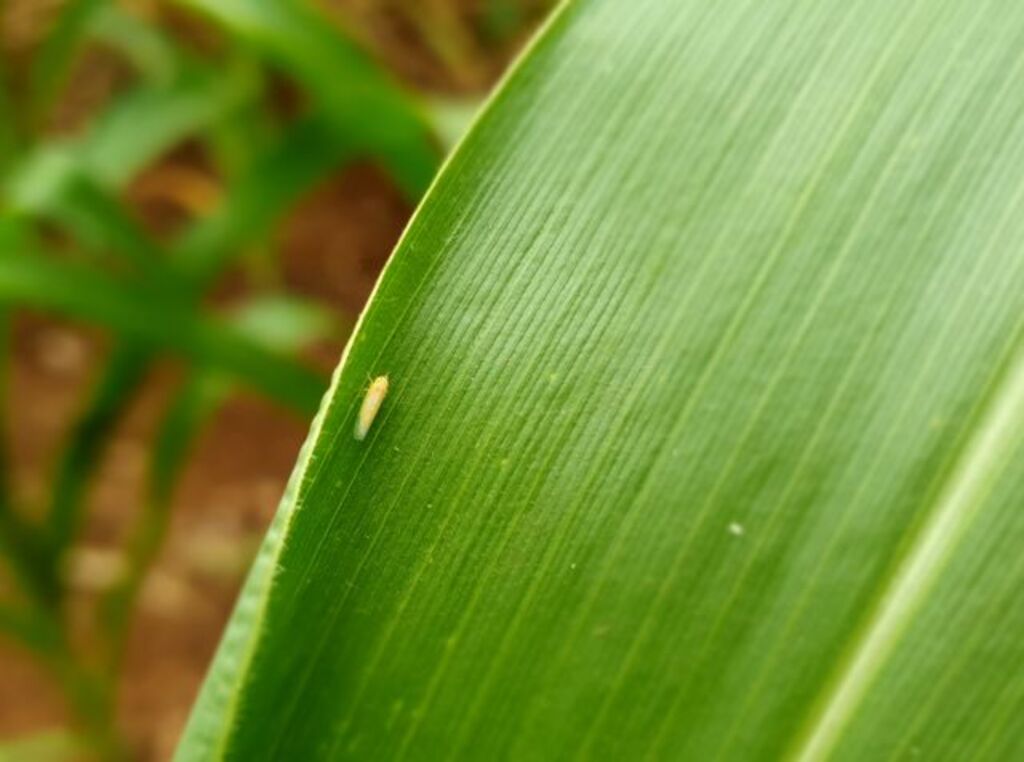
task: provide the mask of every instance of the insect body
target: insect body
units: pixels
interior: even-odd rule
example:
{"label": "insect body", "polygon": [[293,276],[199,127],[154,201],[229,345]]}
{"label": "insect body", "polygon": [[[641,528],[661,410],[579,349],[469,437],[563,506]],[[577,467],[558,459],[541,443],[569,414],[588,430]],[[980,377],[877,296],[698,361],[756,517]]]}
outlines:
{"label": "insect body", "polygon": [[385,375],[374,378],[366,392],[359,410],[354,429],[354,435],[356,439],[362,441],[366,436],[379,410],[388,391],[389,385],[388,377]]}

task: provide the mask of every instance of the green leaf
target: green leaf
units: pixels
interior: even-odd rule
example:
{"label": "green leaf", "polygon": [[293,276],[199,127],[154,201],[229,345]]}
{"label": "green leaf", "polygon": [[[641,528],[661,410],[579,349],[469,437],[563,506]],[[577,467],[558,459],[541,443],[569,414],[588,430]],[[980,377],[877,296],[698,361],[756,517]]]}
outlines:
{"label": "green leaf", "polygon": [[505,41],[524,27],[524,9],[520,3],[513,0],[484,0],[481,24],[482,28],[487,37],[496,41]]}
{"label": "green leaf", "polygon": [[233,310],[230,316],[231,323],[242,333],[268,348],[284,352],[295,352],[313,343],[326,340],[337,334],[338,327],[335,315],[324,306],[308,300],[282,294],[270,294],[265,296],[251,298]]}
{"label": "green leaf", "polygon": [[107,190],[119,190],[145,165],[186,137],[221,118],[253,95],[256,85],[250,72],[243,71],[211,72],[190,71],[171,83],[140,86],[122,95],[109,106],[81,138],[48,142],[29,155],[14,171],[6,183],[9,203],[16,209],[41,213],[59,203],[68,186],[84,177]]}
{"label": "green leaf", "polygon": [[176,48],[174,42],[155,25],[146,21],[127,9],[114,5],[105,5],[92,16],[89,32],[93,38],[108,45],[122,54],[147,81],[170,84],[178,76],[189,59],[184,49]]}
{"label": "green leaf", "polygon": [[429,111],[434,128],[444,146],[449,150],[457,145],[469,128],[480,109],[480,101],[473,99],[464,99],[438,98],[429,102]]}
{"label": "green leaf", "polygon": [[[104,639],[106,656],[112,672],[125,655],[125,641],[138,594],[147,572],[162,543],[171,514],[171,503],[178,478],[205,424],[234,389],[228,378],[216,372],[200,370],[191,372],[175,392],[159,425],[148,470],[146,495],[125,550],[127,571],[122,580],[107,593],[101,603],[101,621],[107,635]],[[294,351],[323,338],[333,326],[331,316],[313,304],[281,297],[250,300],[231,316],[231,322],[243,333],[269,348]],[[135,353],[128,349],[121,352],[121,356]]]}
{"label": "green leaf", "polygon": [[[121,419],[145,378],[151,358],[149,352],[136,346],[126,345],[115,349],[91,391],[81,413],[71,429],[66,446],[62,448],[60,461],[54,477],[51,505],[48,516],[48,547],[53,561],[48,568],[54,573],[58,573],[60,565],[58,561],[76,538],[84,515],[85,502],[91,477],[111,440],[110,435]],[[56,588],[57,580],[49,580],[52,587]]]}
{"label": "green leaf", "polygon": [[192,133],[212,124],[255,94],[257,87],[251,72],[241,69],[220,73],[192,68],[171,83],[139,87],[118,98],[80,138],[44,144],[22,161],[6,182],[7,205],[15,212],[48,218],[67,227],[89,253],[112,253],[130,262],[136,269],[151,276],[151,282],[174,286],[164,266],[162,253],[116,198],[116,193],[147,163]]}
{"label": "green leaf", "polygon": [[141,283],[125,283],[92,269],[41,257],[8,252],[0,258],[0,302],[9,301],[111,328],[127,340],[176,353],[198,364],[220,370],[279,401],[304,412],[314,408],[324,389],[318,374],[284,355],[266,348],[223,322],[197,314],[193,304]]}
{"label": "green leaf", "polygon": [[38,128],[44,126],[44,119],[68,77],[92,18],[107,0],[69,0],[59,8],[53,24],[39,49],[33,57],[30,73],[30,106],[33,126]]}
{"label": "green leaf", "polygon": [[[999,2],[847,0],[576,0],[560,13],[457,150],[408,229],[350,343],[229,626],[178,751],[178,759],[364,759],[1004,760],[1024,758],[1018,720],[1024,699],[1024,598],[1024,187],[1024,8]],[[386,374],[391,388],[364,442],[351,434],[368,378]]]}
{"label": "green leaf", "polygon": [[88,177],[80,175],[70,175],[57,195],[46,199],[44,207],[36,208],[36,212],[64,225],[72,232],[85,255],[94,258],[101,253],[127,263],[137,272],[150,275],[151,281],[170,288],[179,285],[170,278],[160,278],[171,273],[163,266],[165,257],[159,245],[154,242],[125,206],[112,194]]}
{"label": "green leaf", "polygon": [[282,212],[316,181],[324,177],[351,156],[352,148],[337,137],[322,120],[311,119],[298,122],[286,130],[277,144],[256,159],[246,172],[236,179],[227,193],[221,206],[192,226],[174,245],[176,259],[189,276],[200,281],[209,281],[247,246],[270,235],[272,226]]}
{"label": "green leaf", "polygon": [[5,604],[0,604],[0,634],[28,650],[45,656],[51,644],[52,632],[40,618],[34,615],[31,610],[26,610]]}
{"label": "green leaf", "polygon": [[[28,598],[33,605],[51,603],[56,597],[56,591],[52,583],[53,576],[48,564],[50,557],[44,539],[35,525],[30,523],[14,510],[8,497],[0,506],[0,558],[9,572],[9,579],[14,582],[22,598]],[[22,635],[32,632],[16,626],[7,629],[20,630]]]}
{"label": "green leaf", "polygon": [[81,154],[89,173],[108,187],[121,187],[142,167],[181,140],[215,122],[256,95],[259,80],[245,66],[222,71],[210,69],[191,70],[169,85],[142,86],[122,96],[115,106],[107,109],[90,134]]}
{"label": "green leaf", "polygon": [[0,61],[0,172],[5,172],[8,166],[14,159],[22,142],[21,126],[18,116],[9,78],[8,66],[6,61]]}
{"label": "green leaf", "polygon": [[[0,523],[4,522],[2,516],[11,510],[12,498],[10,483],[10,471],[8,435],[9,430],[8,423],[7,402],[9,398],[10,378],[10,360],[12,356],[11,325],[10,311],[6,305],[0,305]],[[0,219],[0,247],[4,242],[3,221]]]}
{"label": "green leaf", "polygon": [[191,373],[174,394],[159,426],[148,470],[146,496],[126,548],[126,574],[104,597],[101,603],[101,622],[106,633],[105,650],[110,672],[115,673],[126,652],[125,645],[135,604],[145,576],[161,546],[171,514],[171,504],[174,487],[196,440],[205,424],[231,391],[232,385],[216,373],[199,371]]}
{"label": "green leaf", "polygon": [[0,742],[0,762],[65,762],[69,759],[75,759],[86,752],[87,746],[84,739],[65,729],[58,729],[36,732]]}
{"label": "green leaf", "polygon": [[423,192],[434,175],[439,157],[424,118],[408,96],[398,88],[372,60],[350,40],[331,27],[325,18],[290,0],[269,3],[262,0],[178,0],[184,4],[203,12],[286,69],[304,86],[340,135],[362,151],[382,159],[408,194],[415,199]]}

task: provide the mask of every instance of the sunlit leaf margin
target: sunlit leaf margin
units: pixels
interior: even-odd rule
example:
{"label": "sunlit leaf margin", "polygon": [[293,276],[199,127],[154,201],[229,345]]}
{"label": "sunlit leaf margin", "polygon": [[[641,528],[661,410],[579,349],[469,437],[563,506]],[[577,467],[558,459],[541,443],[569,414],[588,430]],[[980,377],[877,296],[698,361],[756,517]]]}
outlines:
{"label": "sunlit leaf margin", "polygon": [[[1004,2],[846,0],[580,0],[566,6],[451,159],[407,232],[349,346],[237,608],[178,751],[178,759],[358,758],[671,759],[1012,759],[1024,756],[1024,738],[1014,726],[1022,707],[1024,537],[1024,137],[1024,9]],[[392,390],[365,443],[352,439],[351,426],[368,378],[385,373]]]}

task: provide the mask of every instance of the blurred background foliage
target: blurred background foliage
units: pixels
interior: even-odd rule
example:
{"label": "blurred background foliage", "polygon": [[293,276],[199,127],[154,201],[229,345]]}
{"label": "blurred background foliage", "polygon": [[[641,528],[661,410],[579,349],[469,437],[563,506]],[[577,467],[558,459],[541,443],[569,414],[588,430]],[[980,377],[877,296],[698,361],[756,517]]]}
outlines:
{"label": "blurred background foliage", "polygon": [[548,9],[548,0],[0,0],[0,323],[5,447],[0,456],[0,659],[0,759],[164,758],[171,752],[246,565],[272,510],[344,340],[406,218],[502,68]]}

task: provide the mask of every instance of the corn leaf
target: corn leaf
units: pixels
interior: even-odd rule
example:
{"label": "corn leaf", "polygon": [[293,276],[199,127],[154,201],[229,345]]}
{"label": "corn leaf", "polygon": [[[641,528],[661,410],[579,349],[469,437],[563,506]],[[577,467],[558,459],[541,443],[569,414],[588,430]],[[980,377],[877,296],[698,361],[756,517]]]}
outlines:
{"label": "corn leaf", "polygon": [[[180,746],[178,759],[365,759],[1004,760],[1024,758],[1019,720],[1024,704],[1024,510],[1024,9],[998,0],[723,0],[577,0],[564,7],[455,152],[407,231],[350,343],[235,612]],[[351,435],[368,377],[390,376],[390,390],[363,442]]]}
{"label": "corn leaf", "polygon": [[[151,353],[131,345],[115,349],[91,390],[81,413],[70,431],[67,446],[62,449],[60,461],[53,479],[51,503],[48,518],[48,549],[56,560],[75,540],[84,516],[84,504],[91,477],[111,440],[111,433],[135,395],[145,376]],[[53,589],[57,589],[57,579],[47,580]],[[56,562],[48,566],[56,572],[59,566]]]}
{"label": "corn leaf", "polygon": [[100,608],[100,622],[107,635],[105,655],[109,668],[116,668],[126,655],[125,642],[130,630],[131,618],[140,590],[154,558],[159,551],[170,520],[174,488],[198,437],[206,423],[228,395],[231,385],[220,375],[199,370],[192,372],[175,392],[159,426],[148,468],[146,495],[125,548],[127,573],[103,596]]}
{"label": "corn leaf", "polygon": [[0,60],[0,172],[5,172],[17,153],[23,138],[15,109],[15,100],[12,96],[9,79],[9,74],[7,62]]}
{"label": "corn leaf", "polygon": [[175,242],[174,253],[182,270],[198,282],[208,282],[239,255],[244,247],[270,235],[273,224],[288,207],[304,192],[351,156],[352,149],[337,137],[322,120],[308,119],[289,126],[276,144],[254,160],[251,166],[232,183],[220,206],[194,224]]}
{"label": "corn leaf", "polygon": [[51,27],[33,59],[30,72],[30,109],[34,127],[39,128],[45,126],[44,121],[60,90],[68,78],[92,19],[107,0],[68,0],[59,6]]}
{"label": "corn leaf", "polygon": [[198,364],[222,371],[279,401],[306,413],[314,408],[324,388],[318,374],[284,354],[266,347],[223,321],[196,313],[194,304],[142,283],[125,282],[73,263],[6,251],[0,258],[0,302],[9,302],[89,322],[112,329],[129,342],[174,353]]}
{"label": "corn leaf", "polygon": [[434,175],[439,155],[424,117],[408,95],[401,91],[370,58],[349,39],[332,28],[328,21],[298,1],[264,2],[260,0],[177,0],[183,4],[202,12],[291,73],[305,88],[345,142],[357,145],[361,152],[383,161],[410,197],[418,198]]}
{"label": "corn leaf", "polygon": [[17,209],[42,213],[59,203],[67,186],[84,176],[105,189],[119,190],[144,166],[190,134],[209,125],[252,96],[255,85],[248,73],[243,71],[223,73],[191,71],[171,83],[140,86],[122,95],[103,113],[82,137],[45,143],[23,160],[6,183],[11,205]]}
{"label": "corn leaf", "polygon": [[89,32],[93,39],[105,44],[122,55],[149,82],[169,84],[179,75],[185,66],[192,63],[186,51],[176,47],[173,41],[163,31],[127,9],[116,5],[104,5],[90,19]]}

